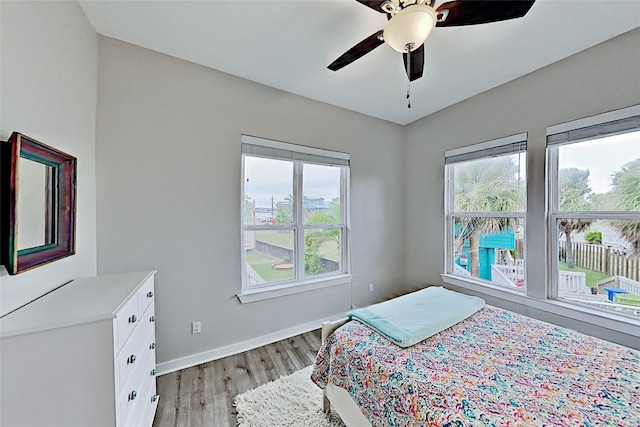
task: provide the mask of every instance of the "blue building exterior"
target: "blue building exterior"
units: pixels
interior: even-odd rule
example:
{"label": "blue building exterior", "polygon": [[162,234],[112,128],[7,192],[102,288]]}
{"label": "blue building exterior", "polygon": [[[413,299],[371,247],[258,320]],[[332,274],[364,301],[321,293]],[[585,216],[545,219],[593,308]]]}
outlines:
{"label": "blue building exterior", "polygon": [[[516,244],[515,233],[510,229],[506,229],[499,233],[489,235],[481,234],[479,242],[479,278],[490,281],[491,279],[491,266],[495,261],[495,249],[512,250],[516,248]],[[469,240],[465,239],[460,256],[455,260],[456,264],[469,271],[471,269]]]}

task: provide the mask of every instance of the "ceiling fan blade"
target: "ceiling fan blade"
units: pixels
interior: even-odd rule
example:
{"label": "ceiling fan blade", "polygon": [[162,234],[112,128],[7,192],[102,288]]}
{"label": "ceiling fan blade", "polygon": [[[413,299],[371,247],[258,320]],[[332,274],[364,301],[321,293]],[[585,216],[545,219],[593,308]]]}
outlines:
{"label": "ceiling fan blade", "polygon": [[525,15],[533,5],[535,0],[524,1],[516,0],[459,0],[441,4],[437,9],[438,15],[448,9],[448,14],[443,22],[438,22],[435,26],[442,27],[463,26],[487,23],[519,18]]}
{"label": "ceiling fan blade", "polygon": [[380,36],[383,34],[383,29],[366,38],[354,46],[338,58],[327,67],[332,71],[336,71],[353,62],[384,43]]}
{"label": "ceiling fan blade", "polygon": [[355,0],[358,2],[378,12],[383,13],[387,13],[381,9],[380,5],[386,1],[384,0]]}
{"label": "ceiling fan blade", "polygon": [[404,62],[405,70],[410,81],[413,81],[422,77],[424,68],[424,44],[417,49],[416,49],[410,53],[411,57],[410,70],[408,70],[407,63],[408,57],[408,53],[403,53],[403,58]]}

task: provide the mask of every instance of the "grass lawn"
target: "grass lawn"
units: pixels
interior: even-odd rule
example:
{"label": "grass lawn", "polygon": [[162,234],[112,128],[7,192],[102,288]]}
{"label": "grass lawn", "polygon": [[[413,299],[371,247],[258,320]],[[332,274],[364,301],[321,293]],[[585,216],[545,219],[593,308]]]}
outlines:
{"label": "grass lawn", "polygon": [[[293,232],[287,233],[280,233],[276,231],[268,231],[263,230],[255,232],[255,239],[283,247],[293,249]],[[339,249],[335,241],[326,241],[320,247],[320,255],[324,258],[338,262],[340,259]]]}
{"label": "grass lawn", "polygon": [[279,246],[291,249],[293,248],[293,232],[284,232],[260,230],[255,232],[255,236],[256,240],[258,240],[273,244]]}
{"label": "grass lawn", "polygon": [[588,269],[582,267],[576,266],[572,270],[568,268],[567,264],[563,262],[559,262],[559,269],[562,271],[569,271],[580,272],[585,273],[586,286],[593,288],[597,286],[597,282],[606,278],[610,276],[608,274]]}
{"label": "grass lawn", "polygon": [[281,260],[273,258],[258,252],[247,253],[247,261],[252,268],[267,282],[273,282],[285,280],[289,280],[294,278],[294,269],[284,270],[278,270],[271,268],[274,264],[282,262]]}

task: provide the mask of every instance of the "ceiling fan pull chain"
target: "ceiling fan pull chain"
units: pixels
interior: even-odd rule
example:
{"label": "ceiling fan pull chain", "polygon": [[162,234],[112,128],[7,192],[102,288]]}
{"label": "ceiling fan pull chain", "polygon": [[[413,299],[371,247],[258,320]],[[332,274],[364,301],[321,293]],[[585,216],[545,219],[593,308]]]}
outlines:
{"label": "ceiling fan pull chain", "polygon": [[407,94],[406,96],[408,104],[408,109],[411,109],[410,94],[410,80],[409,76],[411,76],[411,44],[407,44],[407,78],[408,76],[407,85]]}

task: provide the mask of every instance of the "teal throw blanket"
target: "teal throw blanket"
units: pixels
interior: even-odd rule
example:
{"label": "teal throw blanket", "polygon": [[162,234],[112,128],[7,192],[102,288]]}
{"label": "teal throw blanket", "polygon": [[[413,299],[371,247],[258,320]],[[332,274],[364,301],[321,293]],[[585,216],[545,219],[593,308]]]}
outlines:
{"label": "teal throw blanket", "polygon": [[429,287],[424,289],[364,308],[357,309],[347,312],[347,317],[360,321],[383,335],[396,344],[402,347],[409,347],[456,324],[465,319],[484,307],[485,303],[481,298],[462,294],[439,287]]}

